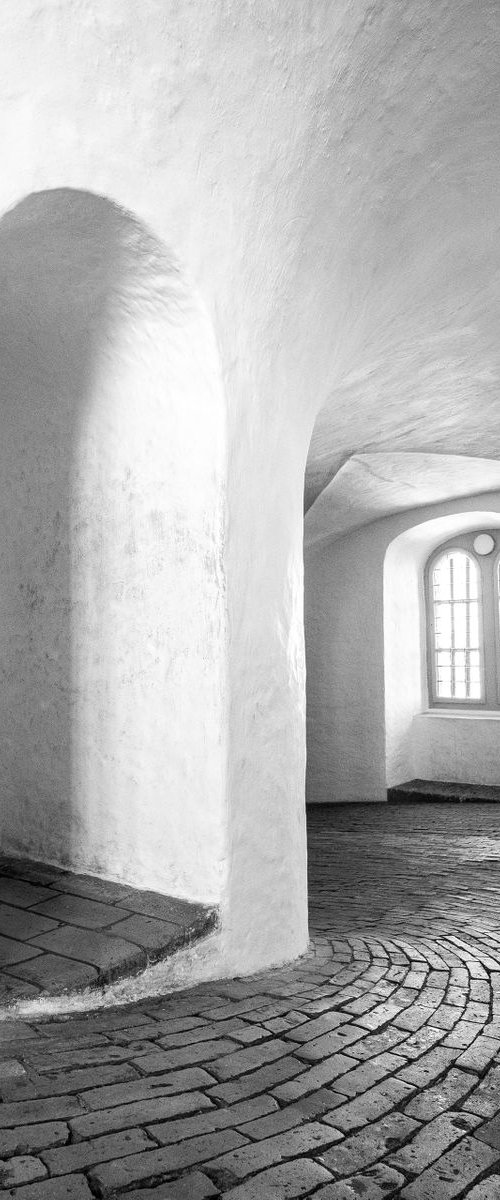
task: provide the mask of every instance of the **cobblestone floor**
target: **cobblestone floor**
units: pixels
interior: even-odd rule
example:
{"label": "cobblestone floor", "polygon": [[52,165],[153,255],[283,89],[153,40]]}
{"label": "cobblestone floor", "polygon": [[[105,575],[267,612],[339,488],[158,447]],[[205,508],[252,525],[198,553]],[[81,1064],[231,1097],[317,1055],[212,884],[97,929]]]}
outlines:
{"label": "cobblestone floor", "polygon": [[221,982],[133,1007],[38,1025],[0,1026],[3,1056],[0,1065],[0,1181],[5,1194],[23,1200],[78,1200],[127,1196],[144,1200],[196,1200],[223,1195],[228,1200],[286,1200],[313,1195],[321,1200],[375,1200],[395,1196],[407,1200],[500,1200],[500,808],[476,805],[335,808],[310,813],[311,925],[314,938],[311,952],[294,966],[243,980]]}

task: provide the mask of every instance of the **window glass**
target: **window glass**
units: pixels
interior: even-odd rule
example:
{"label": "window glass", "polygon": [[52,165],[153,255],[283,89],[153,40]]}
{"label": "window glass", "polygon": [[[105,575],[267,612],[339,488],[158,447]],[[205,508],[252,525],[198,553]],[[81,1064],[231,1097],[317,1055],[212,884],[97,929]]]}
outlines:
{"label": "window glass", "polygon": [[453,549],[441,555],[434,565],[432,571],[432,593],[436,694],[437,699],[462,700],[482,700],[482,671],[479,610],[480,600],[479,574],[476,561],[463,550]]}

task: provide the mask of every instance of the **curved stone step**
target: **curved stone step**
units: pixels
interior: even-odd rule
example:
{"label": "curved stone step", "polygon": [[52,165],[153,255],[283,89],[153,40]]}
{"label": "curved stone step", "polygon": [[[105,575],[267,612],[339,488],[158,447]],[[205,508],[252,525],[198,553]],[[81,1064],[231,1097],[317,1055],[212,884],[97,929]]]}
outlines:
{"label": "curved stone step", "polygon": [[500,786],[472,784],[463,784],[447,781],[433,781],[416,778],[388,789],[387,795],[388,803],[398,804],[405,803],[458,803],[465,802],[500,803]]}
{"label": "curved stone step", "polygon": [[0,1007],[7,1008],[18,1001],[100,987],[123,978],[133,976],[150,964],[168,958],[181,948],[202,938],[217,925],[217,908],[84,875],[78,875],[41,863],[0,856]]}

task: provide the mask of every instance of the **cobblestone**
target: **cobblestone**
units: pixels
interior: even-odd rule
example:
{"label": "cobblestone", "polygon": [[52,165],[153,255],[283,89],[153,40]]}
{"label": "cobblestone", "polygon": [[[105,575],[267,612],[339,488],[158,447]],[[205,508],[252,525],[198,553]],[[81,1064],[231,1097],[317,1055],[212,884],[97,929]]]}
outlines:
{"label": "cobblestone", "polygon": [[398,1112],[390,1114],[377,1121],[367,1124],[363,1130],[345,1138],[343,1142],[322,1156],[322,1162],[339,1176],[348,1175],[381,1159],[409,1138],[418,1128],[418,1123]]}
{"label": "cobblestone", "polygon": [[471,1137],[465,1137],[451,1150],[438,1159],[435,1165],[422,1173],[419,1178],[404,1188],[401,1193],[402,1200],[441,1200],[451,1200],[464,1194],[464,1189],[481,1175],[497,1160],[498,1156],[491,1148]]}
{"label": "cobblestone", "polygon": [[50,1147],[64,1145],[69,1139],[70,1133],[69,1126],[62,1122],[51,1122],[39,1124],[28,1125],[6,1130],[0,1131],[0,1158],[9,1158],[14,1155],[33,1154]]}
{"label": "cobblestone", "polygon": [[357,1200],[361,1197],[365,1200],[383,1200],[387,1197],[394,1196],[405,1182],[404,1176],[383,1164],[377,1164],[362,1173],[357,1174],[345,1180],[328,1185],[314,1194],[322,1200]]}
{"label": "cobblestone", "polygon": [[285,1200],[297,1200],[308,1195],[322,1183],[331,1178],[330,1174],[316,1162],[301,1158],[271,1168],[261,1172],[246,1182],[225,1193],[228,1200],[268,1200],[272,1197]]}
{"label": "cobblestone", "polygon": [[183,1143],[133,1155],[94,1167],[89,1174],[90,1183],[97,1189],[98,1194],[107,1197],[119,1188],[125,1188],[132,1183],[143,1181],[147,1183],[164,1175],[180,1171],[187,1166],[205,1162],[245,1144],[246,1138],[231,1130],[224,1131],[189,1139]]}
{"label": "cobblestone", "polygon": [[80,1174],[57,1179],[48,1179],[42,1182],[28,1186],[17,1187],[5,1194],[13,1197],[17,1200],[92,1200],[92,1194],[87,1180]]}
{"label": "cobblestone", "polygon": [[46,1151],[43,1155],[43,1160],[52,1176],[64,1175],[93,1164],[116,1159],[147,1149],[151,1146],[151,1141],[146,1132],[139,1128],[135,1128],[126,1131],[76,1143],[67,1146]]}
{"label": "cobblestone", "polygon": [[390,1159],[391,1165],[417,1175],[421,1173],[430,1164],[441,1157],[448,1148],[456,1142],[462,1139],[465,1133],[473,1130],[480,1120],[468,1114],[456,1113],[443,1113],[422,1128]]}
{"label": "cobblestone", "polygon": [[[170,1121],[188,1113],[200,1113],[207,1108],[217,1112],[212,1103],[203,1093],[197,1091],[174,1096],[165,1096],[157,1095],[151,1098],[87,1114],[69,1121],[69,1126],[73,1134],[82,1139],[95,1137],[108,1132],[140,1126],[146,1126],[148,1122],[166,1120]],[[179,1126],[179,1121],[175,1121],[175,1126]]]}
{"label": "cobblestone", "polygon": [[241,1179],[283,1159],[292,1158],[314,1151],[319,1152],[323,1148],[341,1139],[342,1135],[336,1130],[320,1122],[311,1122],[306,1126],[239,1148],[214,1160],[210,1167],[217,1177],[225,1178],[228,1174]]}
{"label": "cobblestone", "polygon": [[26,1155],[20,1156],[11,1156],[7,1162],[0,1164],[0,1185],[1,1189],[14,1188],[22,1184],[27,1184],[44,1177],[48,1174],[45,1166],[39,1158]]}
{"label": "cobblestone", "polygon": [[398,1079],[390,1079],[376,1087],[335,1109],[333,1113],[325,1118],[345,1133],[363,1127],[403,1103],[414,1091],[413,1087]]}
{"label": "cobblestone", "polygon": [[184,1175],[174,1183],[161,1184],[157,1187],[130,1191],[126,1193],[127,1200],[207,1200],[220,1194],[218,1190],[204,1173],[196,1171]]}
{"label": "cobblestone", "polygon": [[[500,851],[500,809],[476,804],[455,806],[343,806],[310,813],[311,950],[298,964],[243,980],[222,981],[134,1006],[61,1020],[0,1023],[0,1193],[21,1200],[203,1200],[220,1195],[235,1200],[289,1200],[310,1195],[325,1200],[500,1200],[500,900],[496,894]],[[98,960],[107,928],[147,928],[154,941],[158,921],[173,921],[179,910],[160,910],[154,896],[141,901],[127,889],[101,881],[68,879],[69,902],[54,904],[61,881],[57,871],[32,869],[0,878],[0,905],[17,910],[15,937],[1,929],[1,937],[16,942],[19,929],[30,933],[32,946],[71,945],[67,934],[52,937],[56,914],[79,918],[77,941],[91,963]],[[108,925],[106,905],[115,905]]]}

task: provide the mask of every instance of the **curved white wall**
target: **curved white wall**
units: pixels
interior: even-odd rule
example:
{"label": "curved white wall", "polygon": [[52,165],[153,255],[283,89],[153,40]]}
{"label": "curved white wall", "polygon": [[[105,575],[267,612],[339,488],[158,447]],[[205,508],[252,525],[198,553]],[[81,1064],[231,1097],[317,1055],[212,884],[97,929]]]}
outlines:
{"label": "curved white wall", "polygon": [[[226,11],[175,0],[141,9],[123,0],[104,0],[97,13],[93,5],[71,3],[59,8],[30,1],[23,10],[8,0],[0,17],[0,42],[4,164],[0,186],[0,210],[33,192],[67,186],[105,196],[136,215],[163,244],[174,248],[203,295],[218,341],[227,406],[229,457],[222,503],[228,523],[226,565],[232,576],[226,599],[230,609],[230,643],[220,665],[232,703],[232,730],[226,765],[232,782],[225,800],[227,846],[235,863],[222,901],[229,953],[239,967],[293,957],[307,945],[306,877],[303,790],[305,756],[301,577],[301,504],[304,464],[328,343],[320,337],[323,296],[309,296],[309,309],[317,311],[318,345],[307,349],[307,364],[288,359],[302,324],[303,304],[293,265],[302,258],[305,227],[296,219],[307,180],[303,168],[306,143],[322,144],[321,120],[317,123],[317,70],[304,89],[304,71],[319,52],[329,73],[322,13],[304,23],[294,4],[258,17],[251,8],[231,2]],[[184,461],[187,485],[196,492],[198,463]],[[284,420],[290,441],[290,466],[281,457]],[[268,566],[257,565],[263,542],[269,541]],[[202,726],[191,723],[193,741],[203,741]],[[273,660],[274,689],[268,686],[267,664]],[[265,765],[270,745],[279,770]],[[270,499],[267,520],[263,498],[274,491],[277,504]],[[211,803],[204,794],[199,827]],[[224,722],[218,731],[222,745],[229,734]],[[214,602],[211,582],[205,590],[209,607]]]}
{"label": "curved white wall", "polygon": [[411,733],[412,763],[412,777],[465,784],[476,784],[500,787],[500,717],[499,713],[479,715],[454,714],[446,717],[442,714],[422,713],[414,716]]}
{"label": "curved white wall", "polygon": [[[307,944],[304,783],[304,703],[300,483],[303,476],[305,435],[292,427],[285,470],[278,483],[273,459],[256,454],[252,422],[247,443],[237,426],[228,458],[226,442],[227,415],[215,344],[208,320],[175,261],[143,225],[104,198],[69,188],[32,194],[0,220],[4,353],[3,402],[8,417],[2,451],[4,517],[0,553],[3,571],[2,728],[3,849],[176,894],[222,903],[225,969],[241,969],[288,958]],[[253,455],[253,475],[237,506],[238,484]],[[268,493],[267,509],[250,505],[251,490]],[[228,486],[234,491],[229,529],[225,505]],[[269,519],[273,518],[274,540],[266,545]]]}
{"label": "curved white wall", "polygon": [[[231,501],[228,534],[228,577],[231,688],[229,797],[232,803],[229,832],[229,875],[226,913],[227,949],[231,970],[242,957],[256,968],[261,961],[284,961],[307,946],[307,877],[304,792],[305,772],[305,687],[303,610],[302,489],[307,438],[301,426],[288,424],[282,411],[279,436],[271,438],[249,418],[242,429],[235,430],[230,452]],[[244,492],[235,484],[245,478]],[[267,453],[260,452],[266,442]]]}

